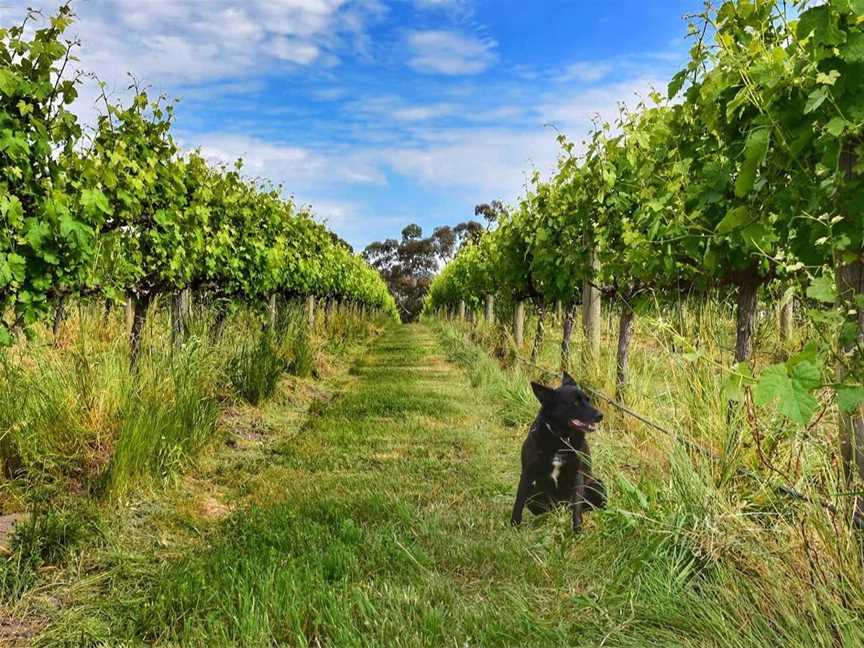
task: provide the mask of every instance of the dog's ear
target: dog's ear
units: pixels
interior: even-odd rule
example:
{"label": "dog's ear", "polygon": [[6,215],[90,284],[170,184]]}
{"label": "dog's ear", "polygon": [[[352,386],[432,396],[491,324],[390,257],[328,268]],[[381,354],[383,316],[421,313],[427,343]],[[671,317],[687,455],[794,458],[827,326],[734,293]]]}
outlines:
{"label": "dog's ear", "polygon": [[563,374],[562,386],[578,386],[576,382],[569,373],[565,371]]}
{"label": "dog's ear", "polygon": [[554,393],[554,389],[535,382],[531,382],[531,386],[534,393],[539,402],[544,405],[548,404],[552,399]]}

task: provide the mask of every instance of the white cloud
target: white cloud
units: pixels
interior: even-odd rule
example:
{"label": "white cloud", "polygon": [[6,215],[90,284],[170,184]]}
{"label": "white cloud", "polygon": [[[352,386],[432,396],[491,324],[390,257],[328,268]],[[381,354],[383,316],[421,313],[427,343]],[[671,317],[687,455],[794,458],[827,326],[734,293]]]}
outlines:
{"label": "white cloud", "polygon": [[456,107],[450,104],[432,104],[430,105],[424,105],[410,106],[398,109],[392,113],[394,118],[400,121],[416,122],[429,120],[450,115],[456,112]]}
{"label": "white cloud", "polygon": [[613,120],[617,114],[619,105],[623,104],[632,109],[641,101],[648,102],[651,91],[665,86],[666,81],[659,78],[641,77],[637,78],[569,92],[549,94],[541,98],[537,110],[544,123],[552,123],[574,137],[577,132],[585,133],[596,116],[605,121]]}
{"label": "white cloud", "polygon": [[481,73],[490,67],[496,60],[495,41],[490,39],[482,39],[459,32],[440,30],[426,30],[409,33],[408,42],[412,55],[408,64],[418,72],[448,75],[469,75]]}
{"label": "white cloud", "polygon": [[394,121],[404,123],[424,122],[455,114],[459,111],[459,107],[453,103],[438,102],[426,104],[422,103],[410,103],[395,95],[387,95],[356,100],[350,102],[345,106],[347,113],[355,117],[362,117],[368,124],[377,123],[390,123]]}
{"label": "white cloud", "polygon": [[494,197],[514,198],[522,190],[528,175],[535,168],[546,174],[554,168],[558,150],[554,132],[539,128],[533,131],[521,132],[500,129],[435,131],[428,133],[428,141],[419,145],[386,149],[380,152],[382,162],[399,174],[412,178],[429,188],[440,189],[457,189],[479,200]]}
{"label": "white cloud", "polygon": [[[126,87],[127,73],[131,72],[146,85],[154,85],[159,91],[182,84],[201,83],[252,74],[259,75],[292,66],[333,65],[346,47],[363,48],[367,23],[385,10],[376,0],[111,0],[91,3],[80,0],[72,5],[78,19],[68,33],[81,37],[82,46],[79,55],[82,67],[95,73],[113,87]],[[30,0],[47,14],[56,10],[57,0]],[[3,12],[4,20],[14,18],[12,10]]]}
{"label": "white cloud", "polygon": [[566,67],[560,78],[561,81],[576,81],[586,83],[598,81],[604,78],[612,71],[613,67],[609,62],[601,61],[597,62],[593,61],[581,61],[570,64]]}
{"label": "white cloud", "polygon": [[232,164],[238,157],[244,160],[244,175],[265,178],[284,185],[287,191],[298,194],[338,183],[361,184],[383,184],[385,180],[384,174],[372,158],[365,153],[338,149],[331,146],[326,151],[303,147],[284,145],[249,136],[220,133],[185,133],[178,139],[185,149],[199,148],[206,159],[218,164]]}

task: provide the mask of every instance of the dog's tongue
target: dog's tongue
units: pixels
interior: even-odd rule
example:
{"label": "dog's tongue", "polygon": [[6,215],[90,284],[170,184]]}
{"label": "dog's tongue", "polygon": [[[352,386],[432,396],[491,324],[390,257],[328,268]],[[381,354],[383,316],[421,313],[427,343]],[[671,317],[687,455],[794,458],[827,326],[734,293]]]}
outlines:
{"label": "dog's tongue", "polygon": [[588,430],[593,429],[593,424],[589,424],[582,421],[578,419],[571,419],[571,426],[575,429],[579,430],[580,429],[586,429]]}

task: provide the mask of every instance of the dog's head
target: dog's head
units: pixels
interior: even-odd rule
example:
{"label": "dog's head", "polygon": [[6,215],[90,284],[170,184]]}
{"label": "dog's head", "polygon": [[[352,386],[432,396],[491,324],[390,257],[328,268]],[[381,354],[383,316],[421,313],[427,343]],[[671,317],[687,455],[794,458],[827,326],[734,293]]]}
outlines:
{"label": "dog's head", "polygon": [[565,372],[561,386],[555,389],[533,382],[531,384],[534,393],[541,404],[541,411],[555,432],[563,436],[572,432],[592,432],[603,418],[602,413],[591,405],[588,395],[580,389],[571,376]]}

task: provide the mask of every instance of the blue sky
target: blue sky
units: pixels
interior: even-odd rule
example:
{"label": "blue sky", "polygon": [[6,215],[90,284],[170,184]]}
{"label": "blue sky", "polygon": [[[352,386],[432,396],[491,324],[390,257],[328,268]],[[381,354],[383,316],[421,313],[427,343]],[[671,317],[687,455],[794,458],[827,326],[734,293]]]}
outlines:
{"label": "blue sky", "polygon": [[[557,156],[556,128],[579,142],[596,114],[611,118],[620,100],[632,105],[653,87],[662,89],[687,58],[686,21],[681,17],[702,7],[701,0],[111,0],[79,0],[73,4],[79,20],[72,31],[81,37],[80,65],[97,73],[121,97],[131,71],[147,86],[181,99],[175,130],[183,147],[199,147],[214,161],[246,160],[248,174],[275,180],[358,249],[374,239],[397,236],[405,223],[416,222],[426,230],[472,217],[474,204],[497,199],[516,201],[532,168],[549,173]],[[10,0],[0,6],[0,21],[17,18],[28,4],[51,10],[57,2]],[[93,88],[83,92],[79,110],[86,120],[96,111]]]}

